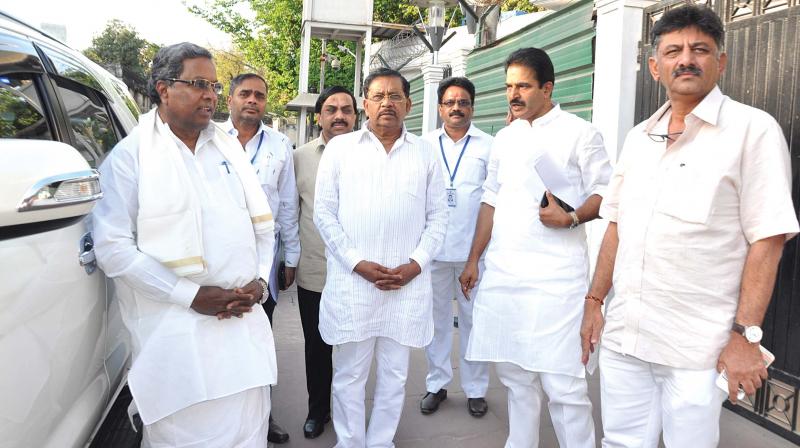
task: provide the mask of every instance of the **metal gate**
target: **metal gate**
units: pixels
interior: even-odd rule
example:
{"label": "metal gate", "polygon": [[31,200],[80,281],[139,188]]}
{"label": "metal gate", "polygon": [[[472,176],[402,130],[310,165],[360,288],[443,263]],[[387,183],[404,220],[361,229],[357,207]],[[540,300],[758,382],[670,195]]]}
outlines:
{"label": "metal gate", "polygon": [[[716,11],[725,25],[725,49],[728,54],[728,65],[720,84],[722,92],[734,99],[766,111],[778,120],[789,143],[792,163],[793,197],[796,213],[800,202],[800,72],[800,0],[702,0],[695,3],[707,5]],[[776,361],[770,369],[770,380],[761,388],[753,399],[738,406],[725,405],[732,410],[800,445],[800,238],[794,238],[785,247],[772,300],[764,322],[764,339],[762,343],[776,355]],[[686,4],[686,0],[671,0],[646,8],[639,56],[640,68],[637,85],[636,122],[640,122],[651,116],[666,99],[664,89],[651,78],[646,62],[653,51],[649,43],[652,26],[665,11]]]}

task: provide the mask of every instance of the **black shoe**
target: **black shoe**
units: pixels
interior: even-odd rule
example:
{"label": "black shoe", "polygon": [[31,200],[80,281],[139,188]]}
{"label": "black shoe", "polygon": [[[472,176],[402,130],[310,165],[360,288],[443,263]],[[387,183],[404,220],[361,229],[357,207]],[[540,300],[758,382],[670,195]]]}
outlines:
{"label": "black shoe", "polygon": [[481,397],[482,398],[468,398],[468,410],[471,415],[475,417],[482,417],[487,413],[488,409],[488,405],[485,399]]}
{"label": "black shoe", "polygon": [[316,438],[324,432],[324,425],[331,420],[329,415],[323,419],[313,418],[307,418],[303,427],[304,437],[310,439]]}
{"label": "black shoe", "polygon": [[437,411],[439,406],[441,402],[447,399],[447,389],[440,389],[437,393],[427,392],[420,403],[420,407],[421,413],[426,415],[431,414]]}
{"label": "black shoe", "polygon": [[267,436],[268,441],[273,443],[280,444],[286,443],[289,439],[289,434],[273,420],[272,416],[270,416],[269,424],[268,437]]}

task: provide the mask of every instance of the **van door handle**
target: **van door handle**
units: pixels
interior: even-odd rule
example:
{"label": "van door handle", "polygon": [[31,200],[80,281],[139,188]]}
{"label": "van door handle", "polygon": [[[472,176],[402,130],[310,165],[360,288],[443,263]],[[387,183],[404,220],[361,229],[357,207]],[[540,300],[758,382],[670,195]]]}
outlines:
{"label": "van door handle", "polygon": [[90,275],[97,269],[96,257],[93,248],[93,241],[90,231],[81,237],[80,245],[79,264],[84,267],[87,274]]}

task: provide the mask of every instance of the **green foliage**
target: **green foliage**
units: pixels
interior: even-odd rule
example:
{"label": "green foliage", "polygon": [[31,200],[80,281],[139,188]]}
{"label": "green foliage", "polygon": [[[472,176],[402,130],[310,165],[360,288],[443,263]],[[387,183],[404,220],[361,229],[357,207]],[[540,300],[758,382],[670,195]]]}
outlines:
{"label": "green foliage", "polygon": [[144,89],[149,75],[149,65],[160,46],[150,42],[139,36],[133,27],[115,19],[108,22],[104,30],[93,38],[92,45],[83,53],[88,57],[99,64],[108,68],[113,72],[117,66],[121,69],[123,81],[131,88]]}
{"label": "green foliage", "polygon": [[511,11],[516,10],[528,12],[536,12],[542,9],[533,5],[527,0],[504,0],[501,9],[503,11]]}

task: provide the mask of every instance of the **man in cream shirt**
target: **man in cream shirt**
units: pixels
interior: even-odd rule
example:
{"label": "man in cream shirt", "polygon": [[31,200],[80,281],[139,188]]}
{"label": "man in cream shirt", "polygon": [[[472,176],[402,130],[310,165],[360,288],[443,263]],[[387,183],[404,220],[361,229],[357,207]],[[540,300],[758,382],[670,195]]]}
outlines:
{"label": "man in cream shirt", "polygon": [[459,351],[459,370],[462,388],[467,398],[467,409],[471,416],[480,417],[486,414],[488,408],[485,398],[489,380],[489,371],[486,363],[465,360],[467,346],[472,325],[472,302],[462,292],[457,278],[463,270],[475,229],[492,141],[492,137],[474,126],[471,121],[474,111],[475,87],[467,78],[454,77],[443,80],[438,87],[439,114],[444,124],[441,128],[430,133],[424,137],[439,151],[442,172],[447,190],[449,217],[447,231],[442,249],[432,263],[431,271],[433,292],[434,338],[426,348],[428,367],[426,382],[427,393],[419,404],[422,414],[430,414],[436,411],[443,400],[447,398],[446,387],[453,377],[450,354],[452,346],[453,324],[453,298],[458,302]]}
{"label": "man in cream shirt", "polygon": [[[509,432],[506,448],[533,447],[538,445],[540,414],[544,394],[560,447],[595,447],[594,427],[584,368],[580,361],[578,332],[583,310],[583,298],[588,281],[588,253],[584,223],[596,218],[602,194],[610,176],[611,170],[601,136],[590,123],[561,109],[552,99],[555,77],[552,62],[543,49],[523,48],[512,53],[506,60],[506,94],[515,120],[495,136],[474,239],[461,281],[466,293],[475,286],[478,276],[478,263],[486,245],[485,271],[478,287],[467,359],[494,362],[499,379],[508,388]],[[576,210],[570,213],[558,205],[548,189],[555,186],[560,197]],[[547,195],[547,207],[541,207],[542,195]]]}
{"label": "man in cream shirt", "polygon": [[[337,448],[392,447],[404,400],[410,348],[427,346],[432,336],[430,262],[440,248],[445,234],[447,219],[444,184],[435,150],[429,143],[407,132],[403,119],[411,109],[410,84],[395,70],[379,69],[368,76],[364,83],[364,106],[369,119],[360,130],[336,137],[327,145],[320,162],[317,179],[314,218],[327,250],[327,276],[320,307],[319,328],[324,341],[334,346],[333,421],[337,436]],[[369,429],[365,428],[365,386],[373,358],[377,361],[377,381]]]}
{"label": "man in cream shirt", "polygon": [[276,383],[277,373],[273,340],[264,311],[256,304],[266,296],[266,281],[272,263],[273,227],[268,203],[248,162],[236,141],[210,121],[221,89],[210,52],[193,44],[183,43],[161,48],[154,58],[148,93],[157,107],[140,117],[140,125],[114,148],[100,168],[103,197],[93,212],[95,249],[100,267],[114,280],[125,325],[131,333],[134,359],[128,379],[134,403],[145,425],[142,447],[266,447],[270,406],[269,385]]}
{"label": "man in cream shirt", "polygon": [[[728,56],[722,51],[723,25],[712,9],[701,6],[683,6],[665,13],[652,29],[653,56],[648,60],[652,77],[663,85],[669,99],[655,114],[629,132],[601,208],[601,215],[609,221],[585,309],[581,332],[584,362],[601,338],[600,358],[603,446],[657,447],[661,435],[666,446],[708,448],[718,446],[721,405],[726,395],[735,403],[739,387],[751,396],[768,376],[759,349],[761,324],[771,296],[784,243],[798,232],[798,223],[791,197],[791,163],[786,141],[778,123],[767,113],[725,97],[717,86]],[[609,301],[604,330],[601,306],[613,283],[615,294]],[[720,370],[728,372],[727,394],[715,385]]]}
{"label": "man in cream shirt", "polygon": [[318,168],[325,146],[333,137],[351,132],[355,124],[357,109],[356,99],[346,88],[334,86],[323,91],[317,99],[315,111],[321,131],[320,136],[297,149],[294,153],[294,163],[300,207],[299,222],[301,245],[302,249],[297,270],[297,285],[298,303],[305,342],[305,367],[308,396],[308,413],[303,429],[305,438],[317,438],[324,430],[324,426],[330,416],[331,383],[332,377],[332,348],[322,338],[319,331],[319,310],[322,291],[325,284],[326,272],[325,246],[313,221],[315,189]]}

